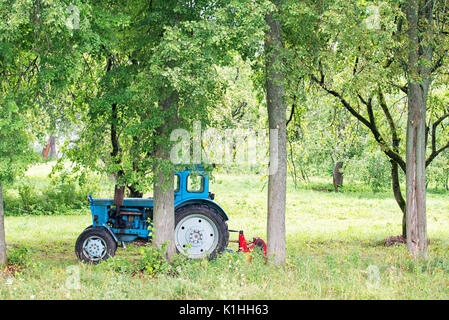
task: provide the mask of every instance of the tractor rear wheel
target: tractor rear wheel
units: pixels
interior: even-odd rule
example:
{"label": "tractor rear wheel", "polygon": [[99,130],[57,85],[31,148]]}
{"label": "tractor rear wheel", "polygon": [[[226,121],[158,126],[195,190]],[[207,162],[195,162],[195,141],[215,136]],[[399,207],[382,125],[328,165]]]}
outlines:
{"label": "tractor rear wheel", "polygon": [[175,244],[178,252],[190,258],[197,259],[207,257],[211,259],[215,258],[217,254],[222,252],[228,246],[229,234],[228,227],[226,222],[216,209],[210,206],[202,204],[196,204],[183,207],[176,210],[175,217]]}
{"label": "tractor rear wheel", "polygon": [[85,229],[80,235],[77,240],[75,246],[75,252],[79,260],[92,264],[96,264],[103,260],[106,260],[110,257],[114,256],[117,248],[117,243],[105,228],[95,228],[91,227]]}

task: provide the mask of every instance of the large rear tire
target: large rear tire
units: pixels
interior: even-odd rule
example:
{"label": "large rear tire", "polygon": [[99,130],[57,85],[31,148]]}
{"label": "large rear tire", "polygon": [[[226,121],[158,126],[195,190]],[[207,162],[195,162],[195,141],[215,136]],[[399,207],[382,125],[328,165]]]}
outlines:
{"label": "large rear tire", "polygon": [[204,204],[196,204],[183,207],[176,210],[175,217],[175,244],[178,252],[183,254],[188,257],[194,259],[200,259],[206,257],[213,259],[218,254],[224,251],[228,244],[229,238],[229,233],[227,224],[223,217],[218,212],[215,208]]}

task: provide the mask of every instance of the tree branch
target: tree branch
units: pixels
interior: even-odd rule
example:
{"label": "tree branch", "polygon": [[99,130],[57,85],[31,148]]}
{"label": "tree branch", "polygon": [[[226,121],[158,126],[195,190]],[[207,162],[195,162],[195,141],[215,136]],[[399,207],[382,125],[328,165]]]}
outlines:
{"label": "tree branch", "polygon": [[[436,144],[436,134],[437,128],[443,121],[449,117],[449,112],[444,114],[434,122],[432,126],[431,141],[431,149],[432,151],[426,161],[426,168],[440,153],[449,148],[449,142],[441,148],[437,149]],[[446,106],[447,109],[449,106]]]}
{"label": "tree branch", "polygon": [[[291,108],[291,112],[289,118],[286,123],[286,126],[288,126],[292,119],[295,111],[295,105],[294,101]],[[296,95],[293,96],[293,101],[297,100],[296,99]]]}
{"label": "tree branch", "polygon": [[318,80],[312,73],[310,76],[313,81],[320,85],[321,88],[338,99],[339,99],[343,106],[355,117],[367,127],[369,128],[382,150],[389,158],[398,163],[398,164],[405,173],[406,169],[406,163],[399,154],[395,151],[390,149],[381,135],[374,121],[374,116],[372,108],[372,97],[367,101],[360,95],[358,95],[359,98],[367,107],[370,120],[369,120],[364,117],[353,108],[350,103],[346,100],[337,92],[331,89],[326,87],[324,83],[324,75],[321,69],[320,71],[321,75],[321,80]]}

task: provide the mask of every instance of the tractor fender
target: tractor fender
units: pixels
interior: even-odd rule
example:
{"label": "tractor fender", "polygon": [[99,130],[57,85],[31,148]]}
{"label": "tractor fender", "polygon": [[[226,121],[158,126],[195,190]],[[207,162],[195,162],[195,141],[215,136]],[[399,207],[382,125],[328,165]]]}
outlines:
{"label": "tractor fender", "polygon": [[118,239],[112,230],[107,224],[103,224],[102,227],[105,228],[108,232],[113,238],[116,242],[117,244],[119,240]]}
{"label": "tractor fender", "polygon": [[207,199],[191,199],[193,200],[188,200],[179,204],[175,205],[175,210],[179,208],[185,207],[185,206],[193,204],[205,204],[207,205],[215,208],[223,218],[226,221],[230,220],[229,219],[226,213],[222,207],[217,203],[211,200]]}

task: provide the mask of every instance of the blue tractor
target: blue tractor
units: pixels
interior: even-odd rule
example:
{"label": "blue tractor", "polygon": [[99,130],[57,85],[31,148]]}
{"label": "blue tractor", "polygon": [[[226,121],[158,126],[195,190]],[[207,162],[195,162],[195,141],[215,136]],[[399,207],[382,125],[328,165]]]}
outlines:
{"label": "blue tractor", "polygon": [[[174,203],[175,207],[175,243],[177,251],[191,258],[196,259],[207,257],[212,258],[226,249],[229,239],[229,232],[227,224],[228,217],[223,209],[214,200],[214,194],[209,191],[209,175],[200,165],[175,173]],[[138,240],[151,241],[151,223],[153,216],[153,199],[133,198],[125,198],[122,205],[117,209],[112,198],[95,198],[89,197],[93,224],[85,229],[76,240],[75,251],[79,260],[90,263],[97,263],[115,255],[116,250],[119,244],[123,246],[127,242]]]}

